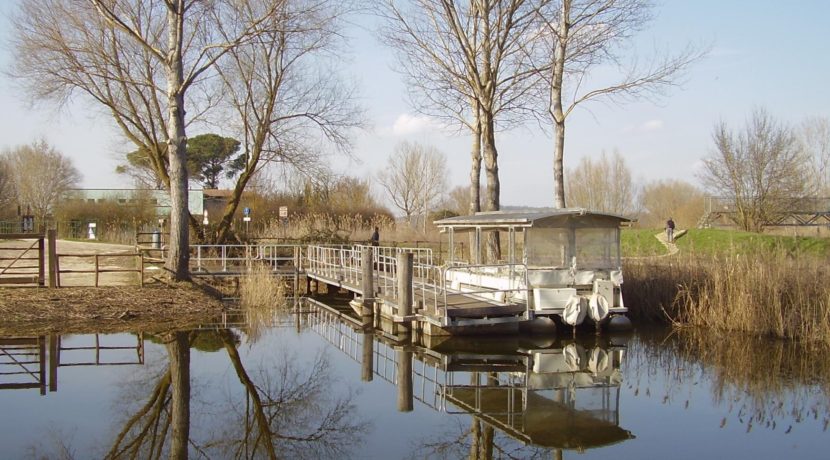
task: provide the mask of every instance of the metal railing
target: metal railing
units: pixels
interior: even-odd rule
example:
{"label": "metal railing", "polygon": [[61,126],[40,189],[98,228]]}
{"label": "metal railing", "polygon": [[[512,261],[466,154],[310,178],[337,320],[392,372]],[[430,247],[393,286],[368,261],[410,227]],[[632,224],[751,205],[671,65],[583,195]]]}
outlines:
{"label": "metal railing", "polygon": [[196,272],[215,271],[226,273],[231,271],[248,270],[254,260],[267,264],[274,272],[289,266],[299,269],[301,259],[300,246],[288,244],[258,244],[256,245],[194,245],[190,246],[191,254],[191,264]]}
{"label": "metal railing", "polygon": [[[340,314],[318,305],[311,305],[311,310],[307,315],[309,328],[348,357],[353,362],[364,365],[364,341],[373,340],[370,368],[373,374],[389,384],[397,385],[403,376],[399,375],[399,360],[403,358],[411,360],[413,398],[431,409],[452,413],[462,413],[453,408],[448,399],[457,390],[472,390],[475,394],[473,409],[477,411],[484,410],[482,404],[482,391],[491,390],[503,391],[506,399],[507,414],[511,417],[520,416],[526,409],[528,387],[526,373],[499,371],[487,372],[487,379],[481,373],[465,371],[450,371],[442,367],[439,360],[428,360],[419,353],[401,353],[402,347],[378,338],[372,334],[357,329],[357,325],[346,323]],[[512,402],[519,396],[522,405],[513,406]],[[490,409],[490,415],[501,414]]]}
{"label": "metal railing", "polygon": [[[305,258],[305,269],[309,273],[356,287],[361,287],[363,272],[362,251],[368,248],[372,249],[373,271],[373,283],[376,293],[395,302],[400,298],[398,279],[398,255],[410,251],[413,255],[413,269],[412,298],[418,300],[422,307],[437,312],[447,307],[449,296],[464,296],[502,303],[519,301],[527,302],[527,266],[523,264],[464,265],[458,264],[439,266],[433,264],[432,250],[427,248],[380,247],[357,245],[351,247],[335,246],[313,246],[306,247]],[[452,287],[448,274],[450,271],[467,273],[469,281],[463,289]],[[506,287],[488,286],[482,281],[486,275],[505,278]]]}

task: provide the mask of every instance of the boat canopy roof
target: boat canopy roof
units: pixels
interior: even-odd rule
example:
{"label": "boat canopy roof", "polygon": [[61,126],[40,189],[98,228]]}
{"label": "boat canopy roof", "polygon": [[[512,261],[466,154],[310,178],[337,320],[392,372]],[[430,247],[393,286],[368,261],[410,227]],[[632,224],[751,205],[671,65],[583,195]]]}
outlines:
{"label": "boat canopy roof", "polygon": [[620,215],[590,211],[584,208],[563,208],[554,210],[534,211],[503,211],[481,212],[467,216],[460,216],[438,220],[433,223],[442,231],[450,229],[456,231],[471,230],[476,228],[496,230],[513,228],[550,227],[559,227],[573,225],[587,226],[592,225],[608,227],[613,226],[618,226],[623,222],[628,222],[632,220]]}

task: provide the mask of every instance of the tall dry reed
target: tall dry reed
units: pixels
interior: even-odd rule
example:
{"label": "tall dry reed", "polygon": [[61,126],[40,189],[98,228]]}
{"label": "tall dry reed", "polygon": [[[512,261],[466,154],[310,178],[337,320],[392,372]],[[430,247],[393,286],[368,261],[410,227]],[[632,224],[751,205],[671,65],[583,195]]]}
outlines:
{"label": "tall dry reed", "polygon": [[288,305],[286,298],[286,289],[284,281],[273,274],[269,266],[262,264],[251,264],[251,270],[240,279],[239,287],[240,305],[247,319],[248,333],[250,340],[255,340],[260,334],[263,328],[271,326],[275,312],[286,309]]}
{"label": "tall dry reed", "polygon": [[830,343],[830,284],[826,283],[830,272],[825,261],[814,256],[795,255],[783,249],[773,249],[741,254],[732,251],[727,254],[701,256],[691,255],[659,259],[650,259],[628,262],[625,266],[625,300],[634,317],[640,319],[667,319],[681,325],[699,326],[723,330],[740,331],[758,335]]}

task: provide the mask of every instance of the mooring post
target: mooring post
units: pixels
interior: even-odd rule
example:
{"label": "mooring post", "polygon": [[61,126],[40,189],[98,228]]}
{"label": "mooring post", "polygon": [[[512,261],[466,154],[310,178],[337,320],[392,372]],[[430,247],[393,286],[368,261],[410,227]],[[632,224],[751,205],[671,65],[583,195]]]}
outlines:
{"label": "mooring post", "polygon": [[412,359],[413,355],[412,351],[408,351],[403,347],[396,351],[397,365],[397,403],[398,411],[403,412],[411,412],[414,406],[413,399],[413,388]]}
{"label": "mooring post", "polygon": [[49,288],[56,288],[56,282],[56,230],[50,228],[47,232],[48,248],[48,284]]}
{"label": "mooring post", "polygon": [[[412,312],[413,298],[413,254],[410,252],[405,252],[397,255],[398,309],[398,315],[405,318],[411,316]],[[411,333],[411,321],[407,319],[402,324],[403,332],[407,333]]]}
{"label": "mooring post", "polygon": [[361,309],[361,316],[365,317],[373,315],[374,310],[373,306],[375,301],[374,297],[373,272],[373,252],[371,247],[363,247],[361,251],[362,277],[361,284],[362,288],[363,298]]}

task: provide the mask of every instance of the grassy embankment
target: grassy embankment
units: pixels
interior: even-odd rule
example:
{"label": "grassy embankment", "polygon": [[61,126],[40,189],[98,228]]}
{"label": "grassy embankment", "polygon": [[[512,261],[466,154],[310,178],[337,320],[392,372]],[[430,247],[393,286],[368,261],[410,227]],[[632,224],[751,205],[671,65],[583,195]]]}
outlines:
{"label": "grassy embankment", "polygon": [[729,331],[739,331],[761,336],[769,336],[830,344],[830,292],[828,260],[830,256],[830,239],[782,237],[716,229],[691,230],[676,242],[680,253],[665,257],[666,251],[658,241],[656,246],[650,241],[659,230],[624,230],[623,247],[626,303],[634,319],[644,321],[669,321],[682,326],[698,326]]}

